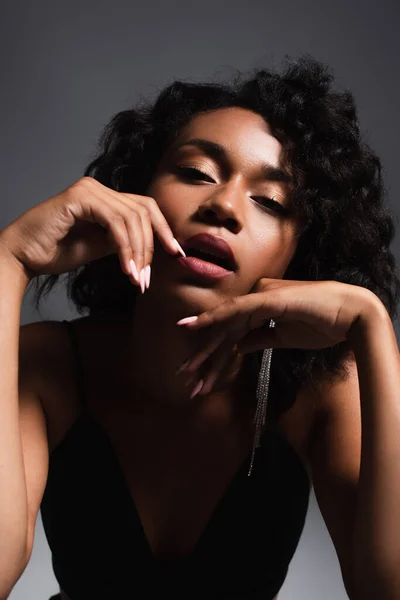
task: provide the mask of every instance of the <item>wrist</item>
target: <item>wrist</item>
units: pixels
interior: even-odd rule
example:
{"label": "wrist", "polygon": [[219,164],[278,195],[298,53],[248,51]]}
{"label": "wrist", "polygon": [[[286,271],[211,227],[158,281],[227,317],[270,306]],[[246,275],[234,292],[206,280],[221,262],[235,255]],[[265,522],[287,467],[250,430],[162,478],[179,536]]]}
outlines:
{"label": "wrist", "polygon": [[363,300],[361,304],[362,308],[359,315],[354,321],[349,330],[347,337],[355,351],[361,349],[366,340],[366,336],[374,332],[376,333],[386,326],[393,327],[390,316],[381,300],[373,293],[366,289],[367,294],[363,294]]}
{"label": "wrist", "polygon": [[33,277],[32,276],[25,267],[8,248],[6,244],[2,240],[0,234],[0,268],[1,272],[7,274],[7,278],[9,278],[10,283],[17,284],[23,292],[25,291]]}

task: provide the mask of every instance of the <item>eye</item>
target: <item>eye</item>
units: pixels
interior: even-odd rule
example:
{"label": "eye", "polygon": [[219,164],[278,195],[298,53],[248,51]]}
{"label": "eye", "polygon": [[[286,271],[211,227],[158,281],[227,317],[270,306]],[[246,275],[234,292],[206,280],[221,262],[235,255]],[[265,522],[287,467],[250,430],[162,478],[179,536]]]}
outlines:
{"label": "eye", "polygon": [[[271,209],[275,212],[282,215],[289,215],[289,209],[285,206],[278,202],[272,198],[264,196],[258,196],[256,197],[252,197],[252,199],[258,202],[262,207],[265,210]],[[180,173],[182,177],[191,180],[200,180],[208,179],[210,182],[215,183],[213,179],[208,175],[199,169],[195,167],[176,166],[176,170]]]}
{"label": "eye", "polygon": [[204,178],[206,178],[210,181],[214,183],[214,180],[208,175],[199,169],[194,167],[188,167],[178,166],[177,169],[180,174],[184,177],[191,180],[195,179],[200,180],[204,180]]}
{"label": "eye", "polygon": [[287,215],[289,214],[289,210],[285,206],[271,198],[264,196],[260,196],[256,197],[252,197],[253,200],[261,200],[261,205],[267,209],[269,208],[280,214]]}

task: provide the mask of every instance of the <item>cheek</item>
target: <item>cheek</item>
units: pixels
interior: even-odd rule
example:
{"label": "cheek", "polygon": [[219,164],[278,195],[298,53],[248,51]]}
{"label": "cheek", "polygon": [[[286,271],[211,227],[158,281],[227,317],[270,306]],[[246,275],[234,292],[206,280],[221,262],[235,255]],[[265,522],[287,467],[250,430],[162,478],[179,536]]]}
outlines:
{"label": "cheek", "polygon": [[253,277],[264,277],[279,278],[283,276],[295,250],[294,235],[292,230],[284,226],[275,228],[271,227],[267,235],[265,235],[265,228],[262,236],[258,237],[250,254],[248,260]]}
{"label": "cheek", "polygon": [[151,183],[149,187],[147,188],[146,193],[149,196],[155,199],[158,205],[160,206],[164,204],[163,197],[164,196],[163,192],[165,192],[165,187],[161,185],[161,183],[157,181]]}
{"label": "cheek", "polygon": [[167,183],[160,179],[152,183],[147,190],[147,195],[155,199],[160,210],[170,224],[179,222],[186,217],[190,210],[190,199],[184,197],[176,184],[175,186],[171,183]]}

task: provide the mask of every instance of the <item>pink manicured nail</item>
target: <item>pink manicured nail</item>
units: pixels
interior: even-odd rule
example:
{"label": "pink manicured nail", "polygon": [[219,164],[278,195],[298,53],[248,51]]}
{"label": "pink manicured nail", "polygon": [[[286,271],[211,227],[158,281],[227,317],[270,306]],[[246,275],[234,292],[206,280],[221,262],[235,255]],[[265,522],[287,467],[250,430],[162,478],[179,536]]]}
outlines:
{"label": "pink manicured nail", "polygon": [[182,372],[189,363],[190,362],[190,358],[186,360],[180,365],[175,374],[178,375]]}
{"label": "pink manicured nail", "polygon": [[200,379],[195,387],[192,392],[190,396],[190,399],[194,398],[199,392],[203,386],[203,382],[204,383],[202,379]]}
{"label": "pink manicured nail", "polygon": [[140,283],[138,272],[135,262],[134,262],[132,258],[129,263],[130,265],[131,272],[134,279],[139,283]]}
{"label": "pink manicured nail", "polygon": [[145,275],[146,289],[148,289],[150,284],[150,281],[151,269],[150,265],[147,265],[145,269]]}
{"label": "pink manicured nail", "polygon": [[204,385],[200,391],[200,395],[205,395],[210,392],[212,388],[213,383],[209,378],[207,382],[207,380],[205,380]]}
{"label": "pink manicured nail", "polygon": [[186,255],[179,243],[176,239],[177,238],[173,238],[173,241],[176,246],[177,250],[181,253],[183,257],[186,257]]}
{"label": "pink manicured nail", "polygon": [[179,325],[183,325],[194,322],[199,318],[196,316],[189,316],[191,317],[187,317],[180,320],[175,324]]}
{"label": "pink manicured nail", "polygon": [[140,272],[140,284],[142,295],[145,291],[145,271],[143,267]]}

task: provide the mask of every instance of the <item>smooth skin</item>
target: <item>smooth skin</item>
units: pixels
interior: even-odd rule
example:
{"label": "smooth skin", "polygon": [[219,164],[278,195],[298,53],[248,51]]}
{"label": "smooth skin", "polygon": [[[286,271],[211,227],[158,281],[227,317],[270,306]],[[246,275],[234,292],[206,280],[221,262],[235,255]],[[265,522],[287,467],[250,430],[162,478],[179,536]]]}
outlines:
{"label": "smooth skin", "polygon": [[[192,331],[187,327],[176,327],[179,319],[214,309],[229,299],[249,294],[262,278],[281,279],[296,249],[297,224],[290,198],[290,181],[265,178],[266,165],[280,170],[281,146],[261,116],[245,109],[234,107],[199,115],[185,128],[163,158],[145,196],[114,192],[90,178],[83,178],[57,196],[27,211],[0,234],[0,246],[4,269],[20,276],[12,301],[22,297],[29,280],[39,274],[65,272],[89,261],[117,251],[124,274],[131,277],[130,260],[134,259],[138,272],[151,265],[150,285],[143,294],[138,293],[132,320],[107,327],[87,348],[87,354],[95,353],[95,342],[102,340],[106,349],[104,378],[108,371],[118,383],[119,402],[130,425],[129,434],[124,439],[134,440],[126,451],[130,458],[124,461],[126,477],[138,491],[135,500],[154,555],[189,554],[200,536],[217,502],[240,465],[251,449],[254,400],[247,395],[241,368],[243,357],[233,349],[231,359],[219,374],[211,392],[190,400],[192,388],[185,373],[174,375],[182,362],[199,350],[207,339],[205,330]],[[15,522],[29,520],[13,547],[15,564],[26,565],[32,549],[34,525],[44,489],[47,464],[43,450],[37,463],[31,460],[32,444],[43,449],[45,428],[37,406],[37,428],[25,428],[26,435],[23,441],[26,478],[12,487],[14,497],[24,495],[23,482],[27,488],[27,506],[15,508]],[[207,281],[182,268],[177,259],[179,252],[173,238],[181,244],[188,237],[205,231],[224,237],[234,252],[239,268],[226,279]],[[192,519],[180,540],[157,517],[161,507],[169,514],[192,515]],[[290,427],[293,432],[312,431],[314,411],[297,411]],[[145,423],[150,422],[156,433],[154,437],[163,448],[162,466],[159,452],[152,452],[143,433]],[[20,447],[16,436],[6,442],[16,449],[8,468],[21,475]],[[16,330],[11,328],[8,336],[0,341],[2,352],[14,348],[14,366],[18,363],[15,354]],[[224,155],[213,152],[187,142],[194,139],[206,140],[223,147]],[[169,491],[157,495],[157,471],[168,473]],[[3,409],[14,432],[16,414],[11,393],[8,406]],[[207,480],[207,464],[215,461],[215,455],[221,458],[220,472]],[[185,472],[190,481],[188,497],[182,497],[178,473]],[[199,488],[210,490],[202,506],[195,506]],[[31,376],[26,384],[26,397],[32,396],[35,377]],[[143,456],[145,447],[148,461],[143,472],[135,458]],[[32,474],[40,470],[39,460],[43,466],[39,484],[34,485]],[[7,530],[0,503],[0,536]],[[145,474],[155,473],[155,480],[141,486]],[[21,555],[21,539],[28,539],[26,554]],[[192,452],[183,452],[190,440]],[[21,348],[19,356],[26,356],[27,349]],[[13,499],[8,491],[9,505]]]}

